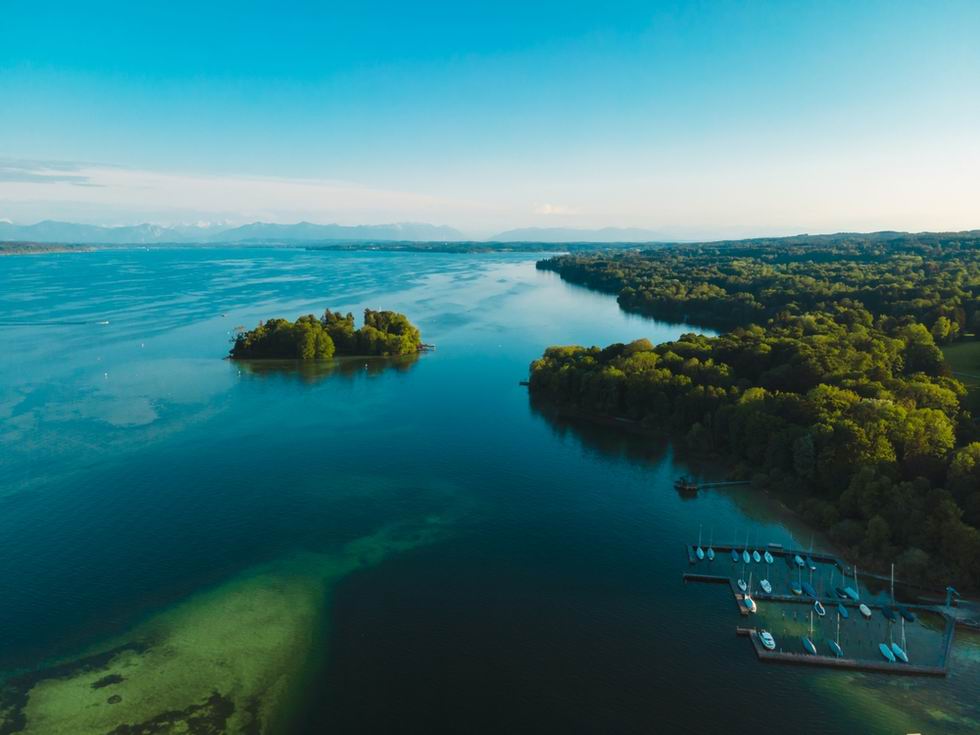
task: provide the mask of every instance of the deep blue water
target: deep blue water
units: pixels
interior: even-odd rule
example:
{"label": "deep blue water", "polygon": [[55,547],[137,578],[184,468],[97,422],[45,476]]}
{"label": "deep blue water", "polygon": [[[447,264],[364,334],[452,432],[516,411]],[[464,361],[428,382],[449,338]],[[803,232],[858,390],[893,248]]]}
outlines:
{"label": "deep blue water", "polygon": [[[326,647],[296,722],[296,732],[657,732],[786,732],[788,722],[804,722],[810,732],[892,732],[895,712],[908,705],[909,681],[760,665],[733,628],[740,622],[731,599],[720,587],[682,584],[683,544],[696,538],[699,523],[721,543],[750,531],[757,542],[807,543],[810,534],[749,491],[708,493],[688,502],[672,491],[672,479],[684,471],[720,477],[725,468],[689,466],[667,445],[601,428],[561,423],[531,407],[524,386],[528,364],[549,344],[602,344],[645,337],[657,342],[694,329],[625,315],[612,298],[562,283],[554,274],[535,271],[533,256],[310,252],[297,250],[117,250],[0,259],[0,629],[0,670],[29,668],[117,634],[149,614],[251,566],[301,550],[329,550],[396,520],[462,506],[449,539],[401,555],[344,579],[329,602]],[[223,360],[233,329],[265,318],[321,311],[326,307],[357,312],[368,306],[407,313],[437,350],[401,365],[348,362],[338,369],[301,371],[242,365]],[[965,641],[958,674],[945,681],[915,681],[916,709],[930,707],[976,721],[977,644]],[[887,715],[846,695],[864,690],[891,708]],[[972,732],[953,720],[948,732]]]}

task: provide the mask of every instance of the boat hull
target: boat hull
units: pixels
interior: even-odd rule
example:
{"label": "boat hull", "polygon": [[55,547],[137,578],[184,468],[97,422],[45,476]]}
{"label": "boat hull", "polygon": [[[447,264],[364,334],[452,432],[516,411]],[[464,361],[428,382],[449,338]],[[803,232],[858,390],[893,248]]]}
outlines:
{"label": "boat hull", "polygon": [[892,643],[891,646],[892,651],[895,657],[905,663],[909,662],[906,652],[902,649],[900,645],[896,643]]}
{"label": "boat hull", "polygon": [[881,653],[885,659],[892,663],[896,662],[896,658],[894,654],[886,643],[879,644],[879,649]]}

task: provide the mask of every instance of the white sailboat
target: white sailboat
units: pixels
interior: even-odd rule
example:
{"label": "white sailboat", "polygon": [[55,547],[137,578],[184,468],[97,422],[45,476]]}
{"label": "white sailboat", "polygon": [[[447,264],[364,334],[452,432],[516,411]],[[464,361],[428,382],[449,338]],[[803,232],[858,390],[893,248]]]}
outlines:
{"label": "white sailboat", "polygon": [[745,568],[743,563],[742,575],[738,578],[737,583],[738,588],[744,593],[748,588],[747,584],[745,580],[745,574],[744,576]]}
{"label": "white sailboat", "polygon": [[909,658],[907,654],[905,632],[905,621],[903,617],[901,622],[902,628],[902,642],[901,646],[893,641],[892,640],[891,647],[894,654],[898,659],[905,663],[909,663]]}
{"label": "white sailboat", "polygon": [[752,575],[750,571],[748,590],[744,593],[743,602],[746,609],[751,613],[757,612],[757,606],[751,595],[751,583]]}
{"label": "white sailboat", "polygon": [[746,537],[745,547],[743,550],[742,557],[745,564],[751,563],[751,558],[750,553],[748,550],[749,533],[747,530]]}
{"label": "white sailboat", "polygon": [[806,652],[812,655],[816,655],[817,651],[816,647],[812,639],[813,631],[813,620],[812,609],[810,615],[810,636],[804,636],[802,640],[803,646]]}
{"label": "white sailboat", "polygon": [[764,647],[768,650],[775,650],[776,645],[774,638],[770,632],[765,630],[759,632],[759,637]]}
{"label": "white sailboat", "polygon": [[706,555],[709,561],[714,561],[715,557],[715,552],[713,548],[713,528],[710,533],[709,540],[709,546],[706,552]]}
{"label": "white sailboat", "polygon": [[836,657],[841,658],[844,656],[843,651],[839,643],[840,631],[840,623],[841,617],[838,612],[837,621],[837,630],[836,639],[828,641],[828,645]]}
{"label": "white sailboat", "polygon": [[766,550],[763,555],[765,561],[769,566],[774,562],[774,558],[770,552]]}
{"label": "white sailboat", "polygon": [[702,528],[699,523],[699,534],[698,543],[695,552],[696,557],[699,561],[704,559],[705,553],[701,545]]}
{"label": "white sailboat", "polygon": [[[892,638],[890,641],[890,648],[897,659],[905,663],[909,662],[907,654],[904,648],[905,640],[905,620],[903,616],[901,619],[902,629],[902,645],[897,644]],[[894,581],[894,563],[891,566],[891,589],[892,605],[895,606]],[[890,639],[892,635],[892,626],[889,622],[889,627]]]}

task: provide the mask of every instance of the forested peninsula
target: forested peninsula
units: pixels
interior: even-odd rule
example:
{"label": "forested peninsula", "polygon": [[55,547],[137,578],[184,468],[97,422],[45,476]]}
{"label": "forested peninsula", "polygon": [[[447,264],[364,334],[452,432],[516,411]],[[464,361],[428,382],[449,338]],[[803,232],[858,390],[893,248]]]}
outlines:
{"label": "forested peninsula", "polygon": [[419,329],[412,324],[405,315],[392,311],[365,310],[363,327],[356,328],[354,316],[350,313],[344,315],[327,309],[319,319],[312,314],[299,317],[295,322],[280,318],[260,322],[255,329],[239,332],[236,336],[229,356],[233,359],[291,359],[308,360],[327,359],[337,356],[397,356],[417,353],[424,348]]}
{"label": "forested peninsula", "polygon": [[824,528],[851,556],[880,567],[893,560],[906,580],[979,587],[980,575],[980,434],[967,389],[950,371],[937,344],[975,339],[980,322],[980,235],[971,233],[882,239],[847,236],[828,242],[776,242],[698,245],[628,254],[569,255],[540,262],[537,267],[555,271],[567,280],[618,294],[622,308],[663,319],[682,320],[731,330],[715,338],[686,333],[677,341],[654,345],[645,340],[605,347],[551,347],[529,368],[532,395],[584,413],[632,418],[651,430],[680,435],[691,447],[736,461],[738,473],[787,496],[810,522]]}

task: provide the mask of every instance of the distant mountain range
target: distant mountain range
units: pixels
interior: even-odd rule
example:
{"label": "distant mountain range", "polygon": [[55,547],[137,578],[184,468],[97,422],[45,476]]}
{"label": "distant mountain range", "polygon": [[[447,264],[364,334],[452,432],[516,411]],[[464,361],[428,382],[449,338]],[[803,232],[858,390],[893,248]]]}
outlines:
{"label": "distant mountain range", "polygon": [[663,235],[654,231],[645,229],[608,227],[599,229],[551,228],[530,227],[505,231],[494,236],[490,240],[500,242],[572,243],[577,242],[600,243],[622,243],[633,242],[640,243],[661,241],[665,239]]}
{"label": "distant mountain range", "polygon": [[117,244],[267,242],[366,241],[462,241],[468,239],[454,228],[423,223],[405,223],[347,226],[332,224],[323,225],[304,222],[289,224],[254,223],[241,226],[212,225],[162,226],[149,224],[109,227],[47,220],[31,225],[19,225],[0,221],[0,241],[18,241],[67,244]]}

